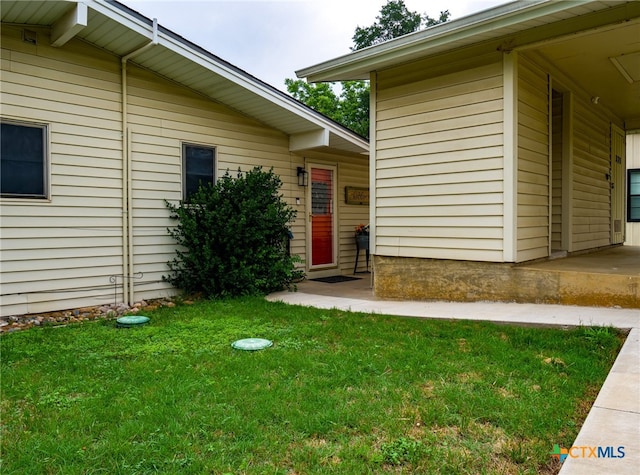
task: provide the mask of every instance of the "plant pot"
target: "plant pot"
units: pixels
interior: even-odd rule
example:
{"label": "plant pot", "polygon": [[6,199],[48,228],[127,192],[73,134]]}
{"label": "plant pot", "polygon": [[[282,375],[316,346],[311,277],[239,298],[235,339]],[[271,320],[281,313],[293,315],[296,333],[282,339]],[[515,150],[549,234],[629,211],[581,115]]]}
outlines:
{"label": "plant pot", "polygon": [[368,250],[369,248],[369,235],[356,235],[356,240],[357,248],[359,249],[363,249]]}

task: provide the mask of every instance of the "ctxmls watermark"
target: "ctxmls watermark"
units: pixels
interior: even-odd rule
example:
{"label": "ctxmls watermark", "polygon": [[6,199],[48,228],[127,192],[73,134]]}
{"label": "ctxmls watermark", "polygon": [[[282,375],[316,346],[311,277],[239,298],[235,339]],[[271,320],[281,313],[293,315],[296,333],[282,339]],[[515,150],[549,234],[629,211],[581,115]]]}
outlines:
{"label": "ctxmls watermark", "polygon": [[616,447],[612,446],[573,446],[567,449],[554,443],[553,450],[550,454],[554,459],[558,459],[561,463],[564,462],[567,457],[574,458],[602,458],[617,459],[625,457],[625,446],[620,446]]}

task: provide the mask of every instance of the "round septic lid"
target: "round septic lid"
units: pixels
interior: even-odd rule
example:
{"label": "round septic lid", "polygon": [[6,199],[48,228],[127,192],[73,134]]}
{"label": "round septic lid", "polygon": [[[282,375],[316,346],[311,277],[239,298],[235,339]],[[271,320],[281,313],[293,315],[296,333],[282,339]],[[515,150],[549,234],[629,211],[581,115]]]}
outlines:
{"label": "round septic lid", "polygon": [[264,339],[260,338],[249,338],[245,339],[238,340],[232,343],[233,348],[242,350],[251,351],[259,350],[270,347],[273,343],[269,340]]}
{"label": "round septic lid", "polygon": [[143,325],[149,322],[149,318],[144,316],[136,315],[126,316],[121,317],[116,320],[117,326],[122,327],[131,327],[136,326]]}

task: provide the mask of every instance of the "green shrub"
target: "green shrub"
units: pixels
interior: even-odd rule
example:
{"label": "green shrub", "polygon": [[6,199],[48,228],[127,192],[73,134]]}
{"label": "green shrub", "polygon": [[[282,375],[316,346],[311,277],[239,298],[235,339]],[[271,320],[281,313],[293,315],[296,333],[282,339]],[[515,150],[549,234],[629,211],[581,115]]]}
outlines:
{"label": "green shrub", "polygon": [[290,256],[288,250],[289,230],[288,225],[295,219],[296,211],[286,204],[279,193],[282,182],[272,171],[264,172],[259,166],[245,173],[239,171],[235,179],[228,172],[214,184],[203,186],[190,198],[188,203],[181,202],[177,205],[166,202],[168,208],[179,221],[178,226],[167,230],[179,246],[175,258],[168,263],[171,273],[163,278],[176,287],[188,292],[200,292],[209,297],[220,297],[263,294],[282,289],[301,277],[302,271],[295,269],[295,263],[301,260],[295,256]]}

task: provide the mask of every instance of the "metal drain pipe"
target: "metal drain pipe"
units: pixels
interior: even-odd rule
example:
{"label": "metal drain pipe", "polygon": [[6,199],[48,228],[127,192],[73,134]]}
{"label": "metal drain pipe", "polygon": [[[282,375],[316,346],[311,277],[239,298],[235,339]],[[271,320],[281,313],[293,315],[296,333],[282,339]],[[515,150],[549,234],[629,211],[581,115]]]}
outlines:
{"label": "metal drain pipe", "polygon": [[130,305],[134,300],[134,284],[131,278],[134,274],[133,261],[133,217],[131,167],[131,133],[128,126],[127,75],[127,62],[135,56],[158,44],[158,23],[155,17],[153,21],[152,39],[146,44],[121,58],[121,82],[122,90],[121,94],[122,126],[122,155],[123,159],[122,174],[122,219],[123,277],[123,303]]}

